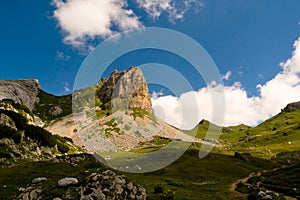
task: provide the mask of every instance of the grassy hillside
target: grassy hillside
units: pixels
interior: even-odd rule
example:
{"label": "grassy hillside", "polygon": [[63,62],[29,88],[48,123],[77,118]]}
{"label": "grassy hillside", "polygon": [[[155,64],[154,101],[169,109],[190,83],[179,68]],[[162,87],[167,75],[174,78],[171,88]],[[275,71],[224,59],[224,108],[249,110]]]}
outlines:
{"label": "grassy hillside", "polygon": [[267,120],[261,124],[256,127],[252,128],[247,128],[238,130],[234,129],[228,132],[223,132],[221,139],[225,145],[233,151],[237,151],[248,152],[260,157],[271,158],[276,157],[276,154],[287,151],[300,151],[300,110],[296,110],[288,113],[284,111],[277,115]]}
{"label": "grassy hillside", "polygon": [[[261,158],[275,158],[278,153],[286,152],[300,151],[300,109],[294,105],[299,105],[300,103],[295,103],[289,105],[277,115],[267,120],[256,127],[250,127],[245,125],[233,126],[221,128],[203,119],[193,131],[196,129],[197,133],[196,137],[204,139],[210,126],[210,132],[217,134],[222,130],[219,141],[224,147],[213,150],[219,153],[232,155],[236,152],[250,153]],[[184,131],[189,135],[191,131]],[[293,104],[292,108],[289,107]]]}
{"label": "grassy hillside", "polygon": [[[278,166],[274,163],[261,159],[253,158],[247,162],[230,156],[215,154],[211,154],[207,157],[203,159],[198,159],[198,150],[189,150],[178,160],[166,168],[151,173],[139,174],[124,174],[132,181],[138,183],[146,189],[147,193],[147,199],[186,199],[190,200],[195,199],[222,199],[226,200],[234,197],[229,191],[231,185],[235,180],[248,175],[249,173],[263,169],[268,169]],[[15,166],[8,168],[0,168],[0,186],[5,189],[0,189],[0,197],[7,199],[14,194],[17,194],[19,188],[30,183],[32,179],[39,177],[46,177],[50,180],[45,187],[47,188],[49,200],[54,197],[63,192],[66,188],[56,188],[57,182],[60,179],[67,176],[72,177],[76,177],[80,181],[86,176],[99,169],[106,169],[102,164],[91,158],[83,162],[79,162],[76,166],[65,162],[58,162],[49,161],[37,162],[21,163]]]}
{"label": "grassy hillside", "polygon": [[269,169],[274,167],[278,164],[265,160],[252,157],[249,161],[244,161],[230,156],[211,153],[205,159],[198,159],[198,150],[189,149],[182,157],[166,168],[151,173],[139,174],[127,174],[128,177],[133,179],[145,187],[148,192],[148,199],[186,199],[188,200],[193,199],[197,200],[202,199],[225,199],[223,200],[231,199],[235,197],[229,190],[232,183],[238,179],[247,176],[249,173],[263,169]]}
{"label": "grassy hillside", "polygon": [[[44,200],[51,200],[56,197],[65,192],[66,188],[57,188],[57,181],[65,177],[76,177],[79,181],[83,181],[83,179],[92,173],[98,170],[107,169],[102,164],[98,162],[90,155],[85,155],[88,157],[84,161],[78,162],[74,164],[67,162],[42,161],[34,162],[22,162],[18,164],[8,168],[0,168],[0,199],[6,200],[11,199],[17,199],[18,194],[20,193],[19,188],[24,187],[29,184],[30,184],[33,179],[40,177],[46,177],[48,180],[44,186],[48,190],[45,190],[47,198]],[[63,156],[62,158],[63,160],[66,156]],[[75,156],[67,156],[69,157],[77,157]],[[72,191],[77,193],[79,191]]]}
{"label": "grassy hillside", "polygon": [[[35,104],[35,108],[33,111],[36,115],[40,117],[43,121],[48,122],[52,121],[53,120],[58,119],[64,116],[68,115],[72,113],[72,95],[60,96],[55,96],[50,94],[43,91],[40,91],[38,95],[39,101],[39,102]],[[55,113],[55,109],[56,110],[58,109],[57,113]]]}

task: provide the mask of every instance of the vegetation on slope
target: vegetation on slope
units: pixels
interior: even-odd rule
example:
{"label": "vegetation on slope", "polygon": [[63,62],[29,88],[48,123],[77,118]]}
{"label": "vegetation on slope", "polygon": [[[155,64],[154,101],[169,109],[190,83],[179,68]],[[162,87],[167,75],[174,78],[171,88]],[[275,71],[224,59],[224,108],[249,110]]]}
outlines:
{"label": "vegetation on slope", "polygon": [[[187,199],[191,200],[208,199],[231,199],[235,197],[229,190],[230,186],[235,180],[246,176],[250,173],[263,169],[269,169],[278,166],[274,163],[266,160],[254,158],[248,161],[244,161],[230,156],[215,154],[209,154],[205,159],[198,159],[198,150],[189,150],[178,160],[169,166],[160,170],[154,172],[142,174],[124,174],[131,180],[143,186],[147,192],[147,199]],[[46,177],[51,181],[48,181],[46,186],[49,199],[53,198],[59,194],[64,192],[65,188],[56,188],[57,181],[66,176],[78,178],[79,182],[85,177],[95,171],[107,168],[95,160],[91,158],[79,163],[75,166],[65,162],[44,161],[40,162],[21,163],[15,166],[8,168],[0,168],[0,188],[5,184],[5,189],[0,191],[0,197],[8,197],[18,193],[19,188],[30,183],[32,179],[39,177]],[[124,172],[118,172],[119,174]]]}
{"label": "vegetation on slope", "polygon": [[[10,160],[14,162],[18,159],[31,158],[42,159],[38,157],[40,153],[36,148],[45,147],[51,149],[47,156],[54,156],[50,154],[65,153],[70,153],[75,152],[80,150],[73,144],[71,139],[61,137],[57,135],[53,135],[46,130],[40,127],[29,124],[28,118],[23,114],[29,111],[15,104],[11,104],[16,110],[8,110],[2,107],[0,110],[0,114],[4,115],[13,122],[14,126],[6,124],[0,124],[0,157],[1,163],[11,163]],[[8,101],[5,101],[5,104],[8,108]]]}
{"label": "vegetation on slope", "polygon": [[[48,122],[62,117],[68,115],[72,113],[72,95],[60,96],[55,96],[47,93],[41,90],[38,95],[39,101],[39,102],[35,104],[35,109],[33,110],[34,114],[35,114],[43,120],[43,121]],[[54,109],[62,109],[57,114],[53,114]]]}

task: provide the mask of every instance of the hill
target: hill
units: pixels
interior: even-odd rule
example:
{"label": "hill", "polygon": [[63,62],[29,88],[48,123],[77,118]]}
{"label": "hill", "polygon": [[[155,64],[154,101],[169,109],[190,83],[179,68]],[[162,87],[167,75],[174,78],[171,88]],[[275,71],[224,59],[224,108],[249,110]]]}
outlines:
{"label": "hill", "polygon": [[277,115],[265,121],[259,125],[253,128],[249,127],[238,128],[234,127],[228,127],[228,130],[223,132],[221,139],[224,145],[232,151],[236,151],[247,152],[260,157],[267,158],[275,158],[279,153],[286,152],[300,151],[300,110],[299,108],[300,102],[296,102],[288,105]]}

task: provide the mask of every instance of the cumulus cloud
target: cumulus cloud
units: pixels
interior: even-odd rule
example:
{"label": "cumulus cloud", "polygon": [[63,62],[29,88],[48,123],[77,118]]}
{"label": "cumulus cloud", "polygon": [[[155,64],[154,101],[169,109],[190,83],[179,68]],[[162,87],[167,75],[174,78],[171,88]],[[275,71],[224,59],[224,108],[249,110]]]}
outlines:
{"label": "cumulus cloud", "polygon": [[150,16],[154,19],[160,18],[159,17],[163,14],[161,13],[166,13],[168,17],[171,22],[175,22],[177,20],[181,20],[183,19],[186,12],[192,8],[197,10],[203,6],[203,4],[201,0],[184,0],[180,1],[174,0],[136,0],[137,3],[140,8],[145,10],[149,16]]}
{"label": "cumulus cloud", "polygon": [[132,10],[128,8],[127,1],[123,0],[57,0],[53,0],[52,4],[55,8],[53,15],[62,31],[64,35],[64,42],[71,45],[75,47],[80,47],[84,46],[87,41],[92,40],[98,37],[102,38],[106,38],[112,36],[115,32],[144,27],[143,26],[138,17]]}
{"label": "cumulus cloud", "polygon": [[[241,83],[237,82],[230,86],[210,85],[197,91],[192,91],[181,95],[180,97],[168,96],[152,98],[153,108],[157,116],[163,120],[177,127],[185,129],[192,129],[202,119],[206,119],[216,124],[225,126],[243,124],[254,126],[272,116],[276,114],[289,103],[300,100],[300,37],[294,44],[294,51],[292,57],[286,61],[280,64],[283,70],[271,80],[262,85],[257,85],[258,96],[249,97],[246,90],[242,87]],[[213,108],[211,97],[211,93],[220,93],[220,87],[223,87],[226,99],[225,104],[225,119],[223,124],[219,124],[212,118]],[[187,103],[185,99],[190,98],[194,95],[196,103],[193,104]],[[200,112],[198,113],[192,112],[196,110]]]}
{"label": "cumulus cloud", "polygon": [[[53,15],[64,36],[63,42],[70,45],[78,49],[82,49],[85,48],[87,52],[90,51],[90,46],[89,42],[93,41],[98,38],[105,39],[115,34],[116,33],[133,29],[143,28],[144,26],[139,16],[131,9],[128,6],[127,0],[52,0],[51,4],[55,7]],[[138,8],[143,9],[152,19],[158,19],[162,13],[166,13],[170,21],[174,22],[177,20],[183,20],[185,13],[192,8],[196,11],[203,6],[202,1],[198,0],[134,0]]]}

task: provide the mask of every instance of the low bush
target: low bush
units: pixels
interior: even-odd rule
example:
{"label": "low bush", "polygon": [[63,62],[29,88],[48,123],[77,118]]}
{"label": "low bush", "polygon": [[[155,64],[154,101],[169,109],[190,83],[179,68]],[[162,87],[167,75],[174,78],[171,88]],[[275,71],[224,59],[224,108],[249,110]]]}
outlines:
{"label": "low bush", "polygon": [[20,133],[16,130],[10,127],[4,125],[0,125],[0,139],[7,138],[13,139],[15,143],[19,143],[20,142],[22,137]]}

